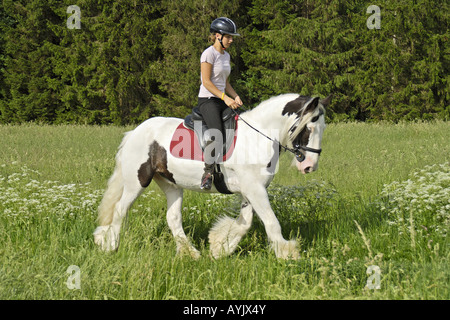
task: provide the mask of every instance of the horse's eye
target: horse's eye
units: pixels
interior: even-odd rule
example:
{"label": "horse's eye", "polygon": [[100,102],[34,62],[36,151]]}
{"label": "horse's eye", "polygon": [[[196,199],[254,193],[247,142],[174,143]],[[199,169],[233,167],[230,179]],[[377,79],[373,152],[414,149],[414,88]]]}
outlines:
{"label": "horse's eye", "polygon": [[318,121],[318,120],[320,116],[321,115],[318,115],[314,117],[311,119],[311,123],[312,121],[313,123],[317,121]]}

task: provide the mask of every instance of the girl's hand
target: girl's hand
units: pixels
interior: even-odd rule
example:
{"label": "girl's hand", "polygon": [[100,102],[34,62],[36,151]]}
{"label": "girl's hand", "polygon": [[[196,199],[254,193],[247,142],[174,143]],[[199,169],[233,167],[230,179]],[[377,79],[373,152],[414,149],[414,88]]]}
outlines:
{"label": "girl's hand", "polygon": [[240,106],[244,105],[243,104],[243,103],[239,96],[236,96],[234,101]]}
{"label": "girl's hand", "polygon": [[239,107],[240,106],[236,101],[231,98],[227,96],[225,96],[224,101],[227,106],[233,109],[235,109]]}

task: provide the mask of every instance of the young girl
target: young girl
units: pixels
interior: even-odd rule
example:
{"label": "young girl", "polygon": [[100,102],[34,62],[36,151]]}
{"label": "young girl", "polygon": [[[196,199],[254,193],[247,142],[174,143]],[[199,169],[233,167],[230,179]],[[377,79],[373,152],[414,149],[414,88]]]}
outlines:
{"label": "young girl", "polygon": [[[228,81],[228,77],[231,71],[230,56],[225,50],[229,48],[233,41],[233,36],[240,36],[237,32],[237,28],[234,22],[230,19],[223,17],[213,20],[210,29],[214,40],[214,44],[205,50],[201,56],[201,84],[198,99],[198,105],[209,130],[215,129],[222,134],[223,139],[224,133],[221,115],[224,110],[229,107],[235,109],[243,104],[240,98]],[[214,166],[218,161],[222,153],[222,145],[214,147],[215,154],[209,158],[205,157],[205,167],[201,182],[201,189],[211,189]],[[207,148],[213,141],[209,140],[207,144]]]}

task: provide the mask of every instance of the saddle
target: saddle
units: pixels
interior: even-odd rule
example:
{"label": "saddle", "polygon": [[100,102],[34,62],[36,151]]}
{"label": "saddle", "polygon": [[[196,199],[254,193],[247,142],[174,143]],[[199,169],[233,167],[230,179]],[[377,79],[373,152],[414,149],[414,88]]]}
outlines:
{"label": "saddle", "polygon": [[[209,130],[199,110],[196,106],[190,115],[187,116],[179,125],[176,129],[172,137],[170,145],[170,151],[173,156],[179,158],[201,161],[204,161],[203,151],[209,138],[207,130]],[[225,134],[226,136],[223,143],[223,156],[222,161],[226,161],[232,154],[237,136],[237,120],[238,116],[230,109],[226,109],[222,114],[222,118],[224,125]]]}
{"label": "saddle", "polygon": [[[174,157],[192,160],[204,161],[203,152],[206,146],[206,142],[210,140],[207,132],[208,128],[198,107],[194,107],[192,111],[176,129],[172,137],[170,145],[170,152]],[[223,144],[223,153],[222,162],[230,158],[234,150],[235,144],[237,137],[237,127],[238,113],[229,108],[223,111],[222,116],[223,125],[225,133],[225,138]],[[219,164],[216,164],[213,175],[214,177],[213,181],[216,188],[219,192],[226,194],[231,194],[226,185]]]}
{"label": "saddle", "polygon": [[[194,131],[197,137],[203,152],[206,146],[206,143],[210,138],[207,132],[208,128],[198,107],[194,107],[191,114],[187,116],[184,120],[184,126]],[[225,155],[231,146],[234,143],[235,137],[237,114],[232,109],[228,108],[222,112],[222,118],[223,126],[225,133],[225,137],[223,145],[223,154]]]}

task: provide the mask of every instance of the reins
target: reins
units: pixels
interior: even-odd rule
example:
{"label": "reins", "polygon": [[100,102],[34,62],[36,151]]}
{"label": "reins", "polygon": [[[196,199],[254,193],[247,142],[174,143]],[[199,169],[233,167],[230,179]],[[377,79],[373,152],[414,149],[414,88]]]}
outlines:
{"label": "reins", "polygon": [[260,134],[269,140],[279,145],[279,147],[285,149],[283,150],[288,151],[295,155],[296,159],[300,162],[304,161],[306,157],[305,156],[300,150],[302,150],[306,152],[310,152],[319,154],[320,155],[322,151],[322,149],[318,149],[310,148],[305,146],[297,145],[293,147],[295,148],[288,148],[290,147],[284,145],[263,133],[259,130],[250,124],[240,116],[240,114],[234,110],[235,109],[230,108],[240,120],[241,120],[248,126],[252,129]]}

